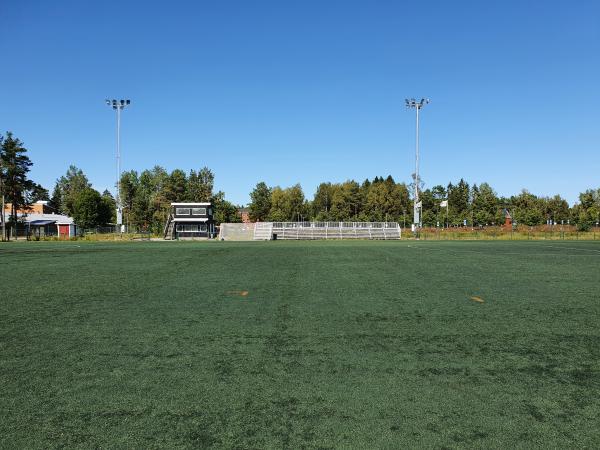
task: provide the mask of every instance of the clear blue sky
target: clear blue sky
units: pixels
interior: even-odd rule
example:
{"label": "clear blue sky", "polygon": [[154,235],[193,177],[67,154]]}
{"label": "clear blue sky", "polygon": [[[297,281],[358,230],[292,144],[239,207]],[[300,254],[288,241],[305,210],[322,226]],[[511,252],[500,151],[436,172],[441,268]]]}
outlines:
{"label": "clear blue sky", "polygon": [[408,182],[414,169],[414,113],[404,107],[404,97],[431,97],[431,104],[422,112],[422,176],[428,187],[464,177],[470,182],[488,182],[503,196],[526,188],[539,195],[561,194],[572,203],[583,189],[600,186],[600,1],[413,1],[145,1],[39,1],[3,0],[0,5],[0,130],[11,130],[26,143],[35,164],[31,176],[50,190],[71,163],[83,169],[97,189],[114,188],[115,119],[104,98],[131,98],[132,106],[123,115],[123,168],[141,170],[159,164],[170,170],[209,167],[216,173],[216,185],[234,203],[248,203],[248,193],[258,181],[284,186],[300,182],[310,199],[319,182],[392,175],[395,179]]}

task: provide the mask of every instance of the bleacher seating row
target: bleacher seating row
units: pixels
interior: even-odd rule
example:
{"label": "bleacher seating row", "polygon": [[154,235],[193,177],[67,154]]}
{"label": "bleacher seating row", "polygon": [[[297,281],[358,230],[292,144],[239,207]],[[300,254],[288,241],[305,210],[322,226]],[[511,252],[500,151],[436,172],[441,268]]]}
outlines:
{"label": "bleacher seating row", "polygon": [[388,240],[401,238],[401,229],[398,223],[394,222],[260,222],[255,224],[254,233],[254,240],[269,240],[273,239],[298,240],[327,239],[381,239]]}

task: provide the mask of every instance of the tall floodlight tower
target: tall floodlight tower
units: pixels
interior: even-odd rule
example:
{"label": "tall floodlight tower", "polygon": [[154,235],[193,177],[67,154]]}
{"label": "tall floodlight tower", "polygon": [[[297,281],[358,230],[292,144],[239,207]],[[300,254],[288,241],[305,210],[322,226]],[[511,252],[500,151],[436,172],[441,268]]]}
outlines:
{"label": "tall floodlight tower", "polygon": [[118,231],[123,232],[122,213],[122,207],[120,195],[121,162],[120,141],[120,129],[121,111],[131,103],[129,99],[125,100],[121,99],[122,100],[111,99],[113,100],[106,99],[106,104],[116,111],[117,124],[116,125],[116,194],[115,198],[116,206],[116,223]]}
{"label": "tall floodlight tower", "polygon": [[420,211],[421,203],[419,199],[419,180],[420,182],[419,173],[419,111],[424,105],[429,103],[429,99],[422,98],[419,102],[413,98],[411,99],[405,99],[407,108],[415,108],[416,112],[416,145],[415,180],[414,212],[414,216],[413,223],[416,231],[420,225]]}

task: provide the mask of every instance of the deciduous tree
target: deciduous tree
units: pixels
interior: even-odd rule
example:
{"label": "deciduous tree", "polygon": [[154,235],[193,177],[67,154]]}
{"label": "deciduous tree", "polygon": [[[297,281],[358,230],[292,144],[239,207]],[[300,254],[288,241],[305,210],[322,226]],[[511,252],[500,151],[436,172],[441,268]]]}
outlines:
{"label": "deciduous tree", "polygon": [[214,181],[214,174],[208,167],[204,167],[197,172],[192,169],[188,178],[187,193],[187,201],[194,202],[206,202],[210,201],[213,195]]}
{"label": "deciduous tree", "polygon": [[251,201],[249,205],[249,215],[251,220],[256,221],[264,221],[268,218],[271,208],[271,197],[272,193],[270,188],[263,182],[259,182],[250,194]]}
{"label": "deciduous tree", "polygon": [[53,193],[53,203],[59,212],[72,216],[74,215],[74,206],[80,194],[90,188],[91,188],[91,184],[82,170],[73,165],[71,165],[68,169],[66,174],[62,176],[57,180]]}
{"label": "deciduous tree", "polygon": [[73,217],[78,226],[84,229],[89,228],[93,228],[103,224],[102,222],[103,204],[101,196],[95,189],[88,188],[78,193],[78,194],[73,203]]}

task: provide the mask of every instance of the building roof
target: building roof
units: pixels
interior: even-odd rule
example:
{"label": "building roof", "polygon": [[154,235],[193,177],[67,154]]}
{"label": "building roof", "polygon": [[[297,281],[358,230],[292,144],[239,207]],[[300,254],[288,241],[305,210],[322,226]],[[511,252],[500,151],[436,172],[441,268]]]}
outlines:
{"label": "building roof", "polygon": [[56,222],[52,220],[34,220],[27,223],[31,224],[29,225],[36,226],[43,226],[53,224]]}
{"label": "building roof", "polygon": [[210,206],[213,204],[209,202],[175,202],[170,204],[172,205],[170,206],[184,206],[188,207],[199,206]]}
{"label": "building roof", "polygon": [[[74,219],[68,216],[57,214],[34,214],[21,215],[20,218],[31,225],[45,225],[53,223],[60,224],[74,224]],[[37,222],[48,222],[41,224],[35,222]]]}
{"label": "building roof", "polygon": [[196,218],[178,218],[176,217],[171,220],[174,222],[207,222],[208,220],[208,218],[203,217],[205,218],[200,217]]}

